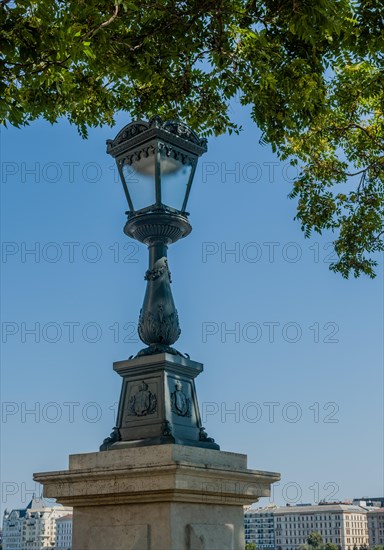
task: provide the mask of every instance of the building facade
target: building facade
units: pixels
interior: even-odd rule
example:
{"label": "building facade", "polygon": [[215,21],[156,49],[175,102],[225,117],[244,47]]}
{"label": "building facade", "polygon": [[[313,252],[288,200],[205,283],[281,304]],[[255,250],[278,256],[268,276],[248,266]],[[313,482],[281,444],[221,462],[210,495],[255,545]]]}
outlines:
{"label": "building facade", "polygon": [[255,543],[258,550],[273,550],[275,547],[275,538],[274,511],[278,507],[274,506],[270,506],[262,509],[256,510],[249,509],[244,513],[245,539],[246,543]]}
{"label": "building facade", "polygon": [[340,504],[328,504],[311,506],[292,506],[278,509],[275,514],[276,540],[276,550],[297,550],[300,545],[306,544],[309,535],[313,532],[317,532],[321,534],[324,543],[334,543],[342,550],[351,550],[369,545],[367,515],[367,511],[359,506]]}
{"label": "building facade", "polygon": [[384,546],[384,508],[373,508],[368,510],[368,529],[370,545],[370,549],[376,546]]}
{"label": "building facade", "polygon": [[56,543],[55,550],[71,550],[72,544],[72,522],[73,518],[72,514],[68,514],[61,517],[56,520]]}
{"label": "building facade", "polygon": [[63,516],[67,515],[72,512],[72,508],[59,506],[50,506],[45,503],[43,499],[39,499],[33,498],[25,509],[12,510],[11,512],[5,511],[3,519],[3,550],[54,550],[56,542],[56,521]]}
{"label": "building facade", "polygon": [[[322,537],[324,544],[329,543],[336,544],[340,550],[352,550],[370,546],[367,515],[367,510],[359,506],[344,504],[321,504],[319,505],[304,505],[257,509],[248,509],[245,513],[245,530],[246,542],[254,542],[259,550],[299,550],[300,545],[305,545],[310,534],[317,531]],[[379,518],[374,525],[379,524]]]}
{"label": "building facade", "polygon": [[23,518],[25,514],[26,510],[19,509],[21,510],[12,510],[10,513],[5,509],[3,520],[3,549],[10,550],[21,550],[22,529],[23,525]]}

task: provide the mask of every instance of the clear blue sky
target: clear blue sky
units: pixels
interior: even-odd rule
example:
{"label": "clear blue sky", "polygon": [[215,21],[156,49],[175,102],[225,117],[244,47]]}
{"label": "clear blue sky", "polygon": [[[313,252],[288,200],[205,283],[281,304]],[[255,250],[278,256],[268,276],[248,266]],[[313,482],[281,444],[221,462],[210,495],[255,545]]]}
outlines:
{"label": "clear blue sky", "polygon": [[[209,139],[209,152],[200,160],[189,204],[192,234],[169,249],[174,295],[183,331],[177,346],[206,367],[196,384],[205,428],[224,450],[247,453],[250,468],[282,472],[282,480],[271,499],[279,504],[383,495],[383,288],[381,259],[378,277],[344,280],[327,269],[332,255],[331,234],[305,239],[298,223],[294,221],[295,203],[287,198],[294,173],[258,142],[260,134],[246,111],[234,102],[233,111],[245,128],[242,134]],[[24,506],[35,487],[32,472],[66,469],[69,454],[95,451],[112,429],[121,380],[112,370],[112,362],[130,357],[142,347],[136,336],[135,328],[145,289],[146,248],[123,235],[125,198],[111,159],[105,152],[105,139],[114,137],[129,119],[121,114],[114,128],[91,129],[85,142],[65,120],[53,126],[41,120],[26,128],[2,130],[2,297],[1,306],[2,336],[2,508]]]}

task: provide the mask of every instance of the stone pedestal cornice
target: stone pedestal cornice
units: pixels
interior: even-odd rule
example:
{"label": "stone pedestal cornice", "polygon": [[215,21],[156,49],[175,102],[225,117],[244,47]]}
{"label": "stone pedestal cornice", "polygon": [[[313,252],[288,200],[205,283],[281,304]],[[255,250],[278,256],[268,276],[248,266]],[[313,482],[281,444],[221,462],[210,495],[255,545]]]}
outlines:
{"label": "stone pedestal cornice", "polygon": [[64,504],[74,506],[105,505],[111,504],[155,502],[176,502],[233,505],[251,504],[261,497],[269,496],[271,484],[281,479],[277,473],[246,469],[246,455],[176,445],[162,445],[139,448],[131,448],[112,451],[70,456],[69,470],[35,474],[34,479],[44,485],[44,496],[57,499]]}

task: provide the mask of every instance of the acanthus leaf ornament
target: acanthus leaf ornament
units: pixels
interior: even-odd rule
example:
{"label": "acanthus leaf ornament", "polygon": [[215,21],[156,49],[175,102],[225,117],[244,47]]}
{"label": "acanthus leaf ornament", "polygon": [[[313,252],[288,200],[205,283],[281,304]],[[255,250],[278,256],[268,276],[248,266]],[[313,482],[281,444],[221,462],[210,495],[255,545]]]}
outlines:
{"label": "acanthus leaf ornament", "polygon": [[169,270],[168,263],[167,259],[165,257],[162,265],[153,269],[149,270],[146,271],[144,278],[146,281],[155,280],[159,278],[165,272],[169,273],[168,274],[169,282],[171,283],[172,282],[171,278],[171,274]]}
{"label": "acanthus leaf ornament", "polygon": [[209,443],[213,443],[216,441],[212,438],[207,436],[209,435],[206,432],[204,427],[200,427],[199,434],[199,440],[205,442]]}
{"label": "acanthus leaf ornament", "polygon": [[148,345],[159,344],[170,346],[177,340],[181,332],[178,315],[176,310],[169,314],[165,314],[163,304],[157,304],[157,311],[153,312],[149,310],[145,311],[141,310],[138,325],[138,333],[141,340]]}
{"label": "acanthus leaf ornament", "polygon": [[[177,340],[181,332],[179,324],[178,314],[174,304],[170,286],[171,280],[166,256],[163,255],[151,264],[145,275],[145,279],[147,282],[147,288],[142,309],[141,308],[138,326],[138,333],[141,340],[149,346],[157,345],[170,346]],[[165,247],[157,245],[156,250],[165,253]]]}
{"label": "acanthus leaf ornament", "polygon": [[163,423],[162,430],[162,435],[168,437],[172,436],[172,428],[170,422],[167,420],[166,419]]}
{"label": "acanthus leaf ornament", "polygon": [[109,436],[103,440],[103,442],[100,447],[100,451],[105,451],[109,449],[113,444],[119,441],[121,441],[121,437],[120,430],[115,426]]}

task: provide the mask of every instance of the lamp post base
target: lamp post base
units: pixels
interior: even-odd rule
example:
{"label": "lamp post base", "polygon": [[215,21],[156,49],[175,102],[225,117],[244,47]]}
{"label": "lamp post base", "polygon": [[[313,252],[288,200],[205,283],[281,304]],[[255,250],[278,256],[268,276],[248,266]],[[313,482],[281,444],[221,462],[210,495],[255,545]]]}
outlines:
{"label": "lamp post base", "polygon": [[110,437],[106,438],[99,450],[105,451],[130,447],[173,443],[219,450],[219,446],[205,431],[201,422],[194,380],[203,370],[203,365],[180,355],[165,353],[159,353],[152,355],[144,355],[128,360],[114,363],[114,369],[123,379],[116,426]]}
{"label": "lamp post base", "polygon": [[161,445],[152,447],[134,448],[70,456],[68,471],[35,474],[34,479],[44,485],[44,496],[74,507],[72,550],[244,550],[244,526],[243,505],[254,503],[261,497],[270,496],[270,485],[280,479],[279,473],[247,470],[247,459],[245,455],[178,445]]}

